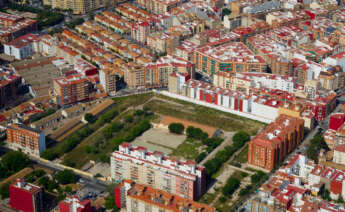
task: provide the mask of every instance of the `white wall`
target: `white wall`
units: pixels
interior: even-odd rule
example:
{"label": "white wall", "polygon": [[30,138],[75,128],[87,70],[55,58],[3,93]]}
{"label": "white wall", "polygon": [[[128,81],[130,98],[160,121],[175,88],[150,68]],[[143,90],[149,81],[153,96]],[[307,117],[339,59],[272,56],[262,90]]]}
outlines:
{"label": "white wall", "polygon": [[259,115],[254,115],[249,113],[232,110],[232,109],[224,107],[198,100],[189,98],[187,97],[176,94],[170,93],[166,91],[158,91],[156,90],[157,93],[160,94],[174,98],[190,102],[196,104],[204,106],[218,110],[225,112],[226,112],[244,117],[262,122],[267,123],[271,123],[276,118],[272,119]]}

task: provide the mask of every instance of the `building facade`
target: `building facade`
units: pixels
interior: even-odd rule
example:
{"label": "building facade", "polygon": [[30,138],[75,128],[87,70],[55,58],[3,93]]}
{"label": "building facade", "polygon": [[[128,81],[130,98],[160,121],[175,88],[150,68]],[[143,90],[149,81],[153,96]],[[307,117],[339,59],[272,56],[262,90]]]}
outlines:
{"label": "building facade", "polygon": [[103,1],[99,0],[94,1],[88,0],[44,0],[43,3],[45,5],[53,7],[51,8],[56,8],[66,10],[72,10],[74,14],[84,14],[93,10],[101,8],[101,7],[114,6],[117,1],[113,1],[107,0]]}
{"label": "building facade", "polygon": [[20,124],[12,124],[7,127],[6,134],[6,144],[7,144],[9,148],[16,150],[21,151],[27,154],[32,155],[40,156],[45,149],[46,149],[46,145],[44,132],[39,131],[39,130],[28,127],[26,125]]}
{"label": "building facade", "polygon": [[180,196],[171,194],[167,192],[148,186],[136,183],[130,180],[123,180],[115,189],[115,203],[117,207],[125,211],[132,212],[138,212],[155,211],[164,212],[187,211],[214,212],[217,210],[212,207],[205,204],[199,203],[188,199],[182,198]]}
{"label": "building facade", "polygon": [[39,40],[38,36],[30,33],[16,39],[11,41],[11,42],[4,44],[4,53],[10,56],[11,56],[15,57],[15,59],[19,60],[32,56],[34,53],[39,51]]}
{"label": "building facade", "polygon": [[11,208],[12,208],[18,211],[29,212],[43,212],[43,189],[35,185],[28,183],[25,182],[24,179],[17,179],[16,181],[9,186],[10,200],[9,204]]}
{"label": "building facade", "polygon": [[117,71],[110,68],[108,69],[101,69],[99,72],[99,77],[100,83],[107,94],[108,93],[109,95],[113,95],[115,94],[117,90],[120,77]]}
{"label": "building facade", "polygon": [[195,64],[196,70],[207,74],[212,75],[218,72],[264,72],[266,68],[266,63],[264,59],[260,56],[256,56],[246,45],[241,42],[230,42],[221,45],[215,46],[208,45],[197,48],[194,52],[193,61]]}
{"label": "building facade", "polygon": [[159,152],[149,152],[145,147],[133,147],[128,143],[123,143],[119,146],[119,150],[114,152],[111,157],[111,177],[116,182],[120,182],[125,179],[130,179],[141,184],[145,184],[154,188],[163,190],[167,192],[187,199],[197,200],[206,192],[206,181],[205,168],[196,164],[194,161],[178,161],[170,158]]}
{"label": "building facade", "polygon": [[64,200],[60,202],[59,203],[59,212],[90,212],[92,211],[91,204],[90,200],[86,199],[82,201],[77,197],[79,196],[72,196],[68,197]]}
{"label": "building facade", "polygon": [[13,71],[8,69],[0,69],[0,108],[1,108],[7,105],[11,100],[15,100],[18,95],[19,92],[22,85],[22,78]]}
{"label": "building facade", "polygon": [[0,12],[0,25],[1,29],[0,34],[0,44],[3,44],[11,41],[21,36],[30,32],[37,31],[38,27],[37,22],[36,20],[29,19],[18,16]]}
{"label": "building facade", "polygon": [[270,124],[263,130],[253,139],[249,142],[248,159],[248,164],[259,167],[270,171],[274,169],[282,159],[296,147],[302,140],[304,136],[304,120],[299,118],[292,117],[284,114],[279,116],[275,121]]}
{"label": "building facade", "polygon": [[74,74],[76,75],[72,75],[64,77],[56,78],[54,81],[54,89],[56,96],[56,102],[60,105],[62,106],[79,102],[84,101],[88,101],[90,97],[90,94],[92,90],[91,84],[88,78],[87,77],[80,74]]}

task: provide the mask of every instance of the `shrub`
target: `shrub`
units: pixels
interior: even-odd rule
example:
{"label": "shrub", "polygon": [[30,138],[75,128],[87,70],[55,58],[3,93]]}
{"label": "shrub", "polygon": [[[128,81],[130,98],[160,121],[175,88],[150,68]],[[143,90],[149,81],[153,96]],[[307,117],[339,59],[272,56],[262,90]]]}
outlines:
{"label": "shrub", "polygon": [[239,148],[243,146],[244,144],[250,140],[250,135],[246,132],[242,131],[238,131],[233,137],[232,139],[233,141],[233,145],[235,148]]}
{"label": "shrub", "polygon": [[223,195],[231,197],[231,195],[235,192],[238,187],[239,189],[240,184],[240,180],[236,178],[232,177],[230,177],[227,181],[225,186],[223,187],[222,191]]}
{"label": "shrub", "polygon": [[197,156],[195,160],[197,163],[201,162],[205,157],[206,159],[207,153],[205,152],[200,153],[198,156]]}
{"label": "shrub", "polygon": [[168,126],[170,132],[173,133],[178,134],[182,134],[184,131],[184,125],[180,123],[173,123],[169,124],[169,128]]}
{"label": "shrub", "polygon": [[84,117],[84,118],[87,122],[92,123],[96,120],[95,119],[94,115],[93,115],[90,113],[86,113]]}
{"label": "shrub", "polygon": [[255,184],[260,182],[261,181],[265,179],[267,179],[268,176],[262,171],[258,171],[258,172],[251,176],[251,182]]}
{"label": "shrub", "polygon": [[54,177],[57,181],[58,182],[61,184],[65,185],[66,184],[75,183],[76,181],[76,176],[72,170],[65,169],[65,170],[57,172],[55,176]]}

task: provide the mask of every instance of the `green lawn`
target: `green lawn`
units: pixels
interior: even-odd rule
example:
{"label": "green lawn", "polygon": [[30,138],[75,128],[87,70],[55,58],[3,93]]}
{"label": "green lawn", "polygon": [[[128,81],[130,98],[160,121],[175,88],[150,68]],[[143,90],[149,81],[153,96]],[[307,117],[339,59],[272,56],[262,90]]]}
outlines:
{"label": "green lawn", "polygon": [[228,131],[233,131],[244,130],[252,134],[256,133],[259,129],[266,125],[265,124],[238,116],[213,109],[198,105],[183,101],[161,96],[158,98],[162,98],[178,103],[178,104],[169,103],[159,100],[153,100],[146,104],[146,106],[155,112],[165,115],[172,115],[175,117],[183,119],[188,120],[222,129]]}
{"label": "green lawn", "polygon": [[173,156],[186,159],[187,160],[194,160],[199,154],[200,153],[198,149],[202,146],[202,143],[200,141],[186,138],[186,140],[175,149],[174,149],[170,155]]}
{"label": "green lawn", "polygon": [[248,145],[246,145],[246,147],[235,157],[233,161],[235,162],[242,163],[247,163],[248,159]]}
{"label": "green lawn", "polygon": [[126,110],[127,108],[134,107],[140,105],[144,103],[153,97],[153,93],[152,92],[150,93],[134,95],[123,97],[119,97],[113,98],[114,102],[115,102],[115,106],[119,111],[120,112]]}

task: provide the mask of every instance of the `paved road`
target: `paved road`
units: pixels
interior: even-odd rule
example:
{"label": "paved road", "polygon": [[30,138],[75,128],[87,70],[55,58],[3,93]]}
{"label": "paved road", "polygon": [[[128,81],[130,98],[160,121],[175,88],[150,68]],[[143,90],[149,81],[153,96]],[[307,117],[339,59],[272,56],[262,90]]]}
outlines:
{"label": "paved road", "polygon": [[[100,181],[94,178],[87,177],[83,175],[76,173],[75,174],[81,179],[85,182],[84,184],[92,188],[94,188],[97,190],[104,191],[108,185],[108,184],[102,181]],[[29,158],[32,160],[40,166],[54,171],[62,171],[63,169],[57,166],[50,164],[48,164],[36,159],[37,158]]]}

